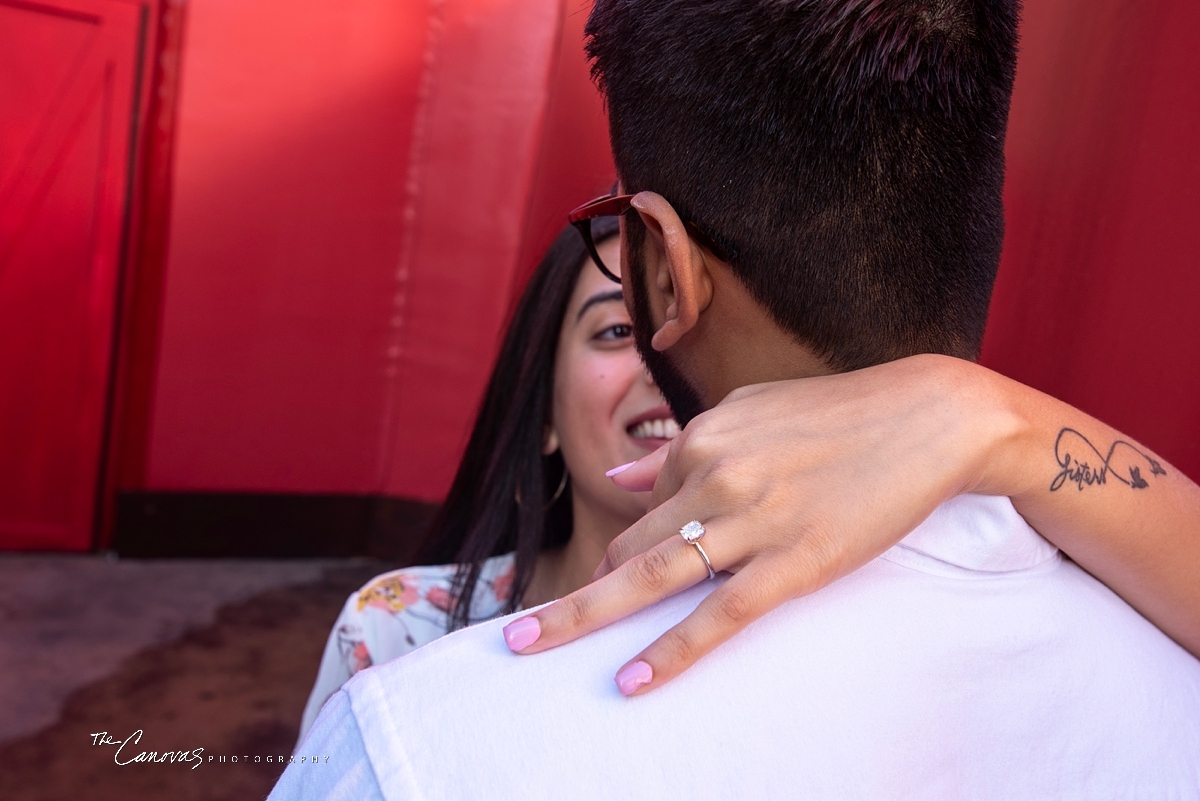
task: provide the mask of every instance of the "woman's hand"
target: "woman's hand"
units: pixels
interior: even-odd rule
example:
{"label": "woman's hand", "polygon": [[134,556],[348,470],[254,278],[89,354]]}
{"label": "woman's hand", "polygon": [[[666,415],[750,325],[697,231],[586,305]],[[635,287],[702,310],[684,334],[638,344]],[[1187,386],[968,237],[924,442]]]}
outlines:
{"label": "woman's hand", "polygon": [[627,663],[616,676],[623,693],[644,692],[670,680],[761,615],[790,599],[811,593],[875,558],[908,534],[943,502],[965,491],[1008,496],[1031,525],[1192,653],[1200,656],[1200,488],[1157,456],[1162,473],[1146,470],[1150,485],[1131,489],[1127,481],[1052,491],[1063,469],[1055,448],[1062,431],[1081,432],[1102,450],[1129,438],[1069,406],[970,362],[925,354],[846,374],[749,386],[736,391],[715,408],[695,418],[673,442],[612,478],[627,491],[653,490],[651,512],[612,542],[592,584],[505,628],[510,648],[527,655],[566,643],[708,578],[700,554],[679,535],[679,528],[694,519],[706,526],[702,544],[716,570],[734,574],[690,615]]}
{"label": "woman's hand", "polygon": [[[698,519],[707,530],[702,542],[715,570],[735,574],[683,621],[630,661],[648,664],[653,678],[634,689],[648,689],[669,680],[760,616],[789,599],[810,593],[863,565],[899,541],[948,498],[979,487],[987,455],[1003,441],[1020,435],[1019,417],[995,403],[995,375],[968,362],[937,356],[919,356],[847,374],[752,386],[735,391],[718,406],[694,419],[673,442],[612,478],[623,488],[639,492],[653,488],[651,512],[612,543],[593,583],[534,614],[541,634],[525,648],[532,625],[518,622],[526,636],[509,640],[525,655],[566,643],[708,578],[701,555],[679,535],[680,526]],[[633,667],[634,680],[647,677],[645,667]]]}

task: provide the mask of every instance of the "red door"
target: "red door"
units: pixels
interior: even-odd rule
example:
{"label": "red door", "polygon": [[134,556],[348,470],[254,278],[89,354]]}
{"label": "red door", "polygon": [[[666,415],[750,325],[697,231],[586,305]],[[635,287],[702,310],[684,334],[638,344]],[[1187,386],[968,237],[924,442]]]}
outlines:
{"label": "red door", "polygon": [[119,0],[0,0],[0,548],[85,550],[91,546],[111,366],[119,268],[137,90],[137,71],[146,9],[143,5]]}

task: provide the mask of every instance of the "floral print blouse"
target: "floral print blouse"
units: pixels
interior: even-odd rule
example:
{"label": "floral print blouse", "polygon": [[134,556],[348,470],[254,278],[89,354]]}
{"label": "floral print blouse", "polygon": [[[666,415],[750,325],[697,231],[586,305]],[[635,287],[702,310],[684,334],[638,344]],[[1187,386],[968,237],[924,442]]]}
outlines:
{"label": "floral print blouse", "polygon": [[[446,633],[451,603],[451,589],[457,565],[410,567],[379,575],[349,597],[329,636],[314,687],[304,710],[298,746],[316,719],[326,700],[357,672],[407,654]],[[472,599],[471,620],[477,622],[501,616],[512,586],[515,570],[514,553],[490,558],[484,564]]]}

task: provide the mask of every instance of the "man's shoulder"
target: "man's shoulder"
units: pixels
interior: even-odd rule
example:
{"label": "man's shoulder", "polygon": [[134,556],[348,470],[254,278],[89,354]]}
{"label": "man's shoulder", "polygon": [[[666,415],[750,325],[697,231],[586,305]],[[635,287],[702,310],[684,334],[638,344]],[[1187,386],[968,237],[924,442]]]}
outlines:
{"label": "man's shoulder", "polygon": [[373,668],[369,673],[377,681],[387,683],[411,683],[411,677],[426,669],[438,669],[437,665],[446,662],[460,663],[469,668],[476,666],[479,659],[490,661],[514,655],[505,647],[500,629],[510,621],[524,613],[517,613],[502,617],[496,617],[443,635],[405,657],[403,662],[395,661]]}
{"label": "man's shoulder", "polygon": [[541,682],[553,682],[554,694],[575,693],[583,704],[595,699],[605,703],[622,698],[611,679],[623,660],[690,613],[709,592],[721,583],[718,579],[689,589],[576,641],[534,656],[517,656],[507,647],[501,628],[528,611],[489,620],[446,635],[401,659],[359,673],[344,687],[365,730],[388,715],[417,716],[436,708],[441,713],[471,715],[471,710],[501,706],[500,698],[527,697]]}
{"label": "man's shoulder", "polygon": [[[723,579],[708,581],[572,643],[530,657],[511,654],[500,630],[512,617],[497,619],[449,635],[404,658],[362,673],[344,687],[382,786],[422,787],[430,797],[556,797],[564,786],[579,787],[579,798],[621,796],[713,795],[727,778],[711,767],[728,763],[732,748],[745,769],[735,794],[750,797],[832,796],[902,781],[945,783],[943,798],[958,784],[983,797],[1011,785],[1042,792],[1071,770],[1067,786],[1117,788],[1144,777],[1145,759],[1163,766],[1164,786],[1178,784],[1188,755],[1200,744],[1200,665],[1147,625],[1138,625],[1135,614],[1098,592],[1078,569],[1037,565],[1007,574],[1010,578],[963,581],[962,575],[923,571],[881,559],[811,595],[783,604],[674,680],[648,695],[624,699],[611,681],[620,666],[692,611]],[[550,754],[531,776],[527,754]],[[861,753],[888,753],[880,764],[863,764]],[[1094,776],[1083,770],[1098,758],[1107,766]],[[1140,744],[1135,754],[1122,744],[1131,736]],[[612,773],[613,764],[639,767]]]}
{"label": "man's shoulder", "polygon": [[340,691],[333,694],[325,705],[299,751],[294,755],[269,796],[268,801],[291,801],[295,799],[354,799],[358,801],[385,801],[377,775],[370,760],[347,696]]}
{"label": "man's shoulder", "polygon": [[[360,672],[342,688],[374,770],[387,796],[404,797],[417,790],[429,797],[509,797],[550,798],[554,775],[530,777],[518,769],[523,762],[507,762],[508,755],[564,747],[566,763],[580,762],[591,772],[591,750],[569,742],[568,729],[582,722],[582,735],[597,730],[596,719],[608,720],[613,731],[624,700],[612,682],[612,674],[649,633],[644,612],[568,645],[532,657],[515,655],[506,646],[501,629],[519,614],[491,620],[451,633],[395,661]],[[699,591],[695,590],[658,605],[677,610],[680,618],[690,610],[679,606]],[[588,710],[582,718],[566,712],[575,704]],[[545,788],[524,794],[521,781]],[[592,786],[581,797],[595,797]]]}

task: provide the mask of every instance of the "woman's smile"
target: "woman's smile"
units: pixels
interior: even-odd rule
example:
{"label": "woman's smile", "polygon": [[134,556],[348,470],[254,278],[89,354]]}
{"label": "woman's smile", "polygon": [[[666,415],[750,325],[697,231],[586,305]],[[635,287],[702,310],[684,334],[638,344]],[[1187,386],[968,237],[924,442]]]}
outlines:
{"label": "woman's smile", "polygon": [[665,404],[661,404],[631,419],[625,426],[628,436],[640,447],[652,451],[656,450],[679,434],[680,428],[675,420],[669,407]]}

